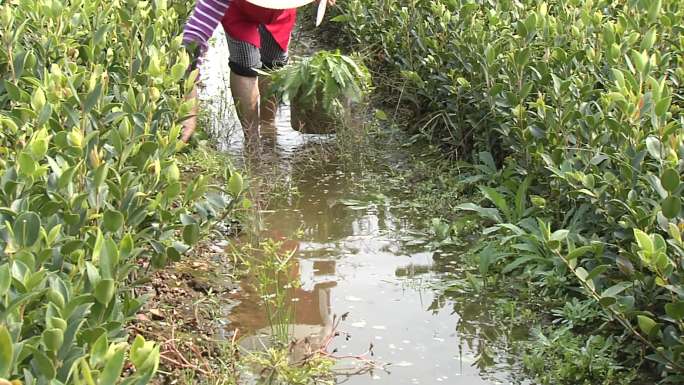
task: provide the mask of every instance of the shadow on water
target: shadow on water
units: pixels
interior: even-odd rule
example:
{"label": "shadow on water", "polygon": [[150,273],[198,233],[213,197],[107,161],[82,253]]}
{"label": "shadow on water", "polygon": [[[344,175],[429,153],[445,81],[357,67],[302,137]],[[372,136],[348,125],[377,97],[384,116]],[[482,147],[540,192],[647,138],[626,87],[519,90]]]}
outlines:
{"label": "shadow on water", "polygon": [[[289,111],[285,106],[278,116],[278,137],[272,148],[263,154],[262,170],[278,170],[274,176],[287,178],[289,189],[297,192],[271,202],[260,211],[261,223],[259,237],[279,240],[281,247],[294,252],[294,261],[286,274],[298,284],[289,291],[287,300],[293,307],[289,328],[294,339],[306,339],[315,345],[330,333],[335,315],[350,314],[341,327],[352,336],[349,340],[336,338],[330,347],[343,356],[360,354],[374,344],[374,360],[390,364],[387,372],[377,371],[366,375],[347,378],[349,384],[428,384],[445,383],[463,385],[525,383],[515,380],[519,360],[509,351],[513,339],[526,337],[526,331],[503,330],[493,321],[490,310],[494,304],[492,300],[457,292],[447,295],[435,288],[461,274],[451,258],[439,258],[428,245],[428,240],[417,231],[419,219],[408,216],[393,199],[357,182],[359,178],[332,162],[311,162],[311,148],[322,144],[330,138],[298,134],[289,127]],[[239,302],[229,310],[230,329],[239,329],[245,346],[251,349],[263,347],[270,333],[269,320],[260,298],[247,278],[238,296]],[[241,135],[235,130],[231,118],[224,116],[225,109],[212,107],[209,112],[215,124],[211,130],[224,149],[241,157]],[[226,93],[218,91],[224,82],[219,71],[227,71],[215,46],[205,65],[205,99],[215,106],[217,97],[226,98]],[[340,360],[340,368],[358,365],[352,360]],[[225,44],[218,42],[218,49],[225,49]],[[271,175],[260,175],[267,182]]]}

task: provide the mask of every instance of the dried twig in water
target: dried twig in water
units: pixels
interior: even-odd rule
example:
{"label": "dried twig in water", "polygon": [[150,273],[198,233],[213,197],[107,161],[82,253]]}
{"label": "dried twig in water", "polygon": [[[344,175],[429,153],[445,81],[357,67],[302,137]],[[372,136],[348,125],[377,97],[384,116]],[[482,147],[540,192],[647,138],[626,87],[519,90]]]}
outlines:
{"label": "dried twig in water", "polygon": [[[342,316],[333,315],[333,326],[330,332],[326,335],[321,344],[320,348],[307,354],[303,359],[296,363],[298,365],[303,365],[318,356],[336,360],[352,359],[362,363],[362,366],[351,368],[352,372],[345,372],[339,369],[333,371],[336,375],[353,376],[368,373],[378,369],[388,372],[386,368],[388,364],[374,361],[370,357],[374,356],[373,345],[374,344],[370,343],[368,350],[362,354],[354,355],[335,355],[337,348],[330,352],[329,349],[335,338],[343,336],[348,340],[352,337],[349,333],[339,330],[340,324],[347,319],[349,312],[345,312]],[[307,336],[304,339],[292,342],[290,348],[293,349],[295,344],[303,343],[310,352],[310,342]]]}

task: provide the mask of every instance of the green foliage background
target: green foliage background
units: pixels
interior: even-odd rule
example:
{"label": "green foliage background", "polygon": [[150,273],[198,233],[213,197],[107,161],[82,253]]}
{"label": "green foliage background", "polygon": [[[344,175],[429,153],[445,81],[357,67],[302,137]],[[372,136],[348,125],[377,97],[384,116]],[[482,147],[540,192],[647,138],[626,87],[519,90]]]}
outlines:
{"label": "green foliage background", "polygon": [[229,173],[228,192],[210,185],[207,177],[181,178],[175,155],[183,146],[178,139],[181,119],[188,114],[192,105],[183,98],[194,79],[185,77],[189,59],[181,46],[181,28],[192,3],[158,1],[6,0],[0,8],[0,310],[0,379],[21,380],[25,384],[143,384],[149,381],[159,364],[159,347],[139,336],[129,344],[125,325],[144,303],[134,288],[144,281],[151,267],[161,267],[180,258],[202,236],[202,229],[231,212],[242,191],[242,180],[238,173]]}
{"label": "green foliage background", "polygon": [[[479,187],[476,201],[460,204],[459,211],[475,213],[483,218],[482,241],[474,249],[481,275],[511,274],[541,296],[568,298],[579,292],[600,304],[609,322],[596,321],[601,333],[628,337],[633,344],[622,348],[651,362],[636,363],[672,382],[684,380],[684,256],[681,178],[684,154],[681,107],[684,100],[681,83],[684,78],[684,39],[683,32],[684,3],[677,0],[556,0],[544,1],[443,0],[439,1],[397,0],[349,0],[340,3],[340,13],[336,18],[354,46],[363,48],[396,83],[395,93],[404,104],[411,105],[420,118],[419,131],[454,155],[473,162]],[[586,374],[564,376],[565,383],[596,383]],[[438,222],[438,233],[455,237],[456,227]]]}

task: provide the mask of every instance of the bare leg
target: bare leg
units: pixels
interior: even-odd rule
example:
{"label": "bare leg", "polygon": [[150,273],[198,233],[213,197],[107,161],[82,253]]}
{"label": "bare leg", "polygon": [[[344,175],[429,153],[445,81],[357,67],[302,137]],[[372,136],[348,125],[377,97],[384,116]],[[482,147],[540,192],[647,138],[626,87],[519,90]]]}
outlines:
{"label": "bare leg", "polygon": [[262,97],[260,105],[260,114],[261,136],[266,139],[275,140],[276,134],[276,116],[278,105],[278,99],[274,96],[268,96],[270,93],[270,80],[268,76],[261,76],[259,79],[259,86],[260,94]]}
{"label": "bare leg", "polygon": [[239,119],[243,129],[246,144],[248,148],[257,146],[259,134],[259,99],[258,78],[241,76],[231,72],[230,76],[231,90]]}
{"label": "bare leg", "polygon": [[190,112],[190,117],[183,122],[182,141],[187,143],[189,141],[196,129],[197,121],[197,117],[199,110],[199,102],[197,92],[197,88],[195,85],[192,90],[185,98],[189,100],[194,100],[194,104]]}

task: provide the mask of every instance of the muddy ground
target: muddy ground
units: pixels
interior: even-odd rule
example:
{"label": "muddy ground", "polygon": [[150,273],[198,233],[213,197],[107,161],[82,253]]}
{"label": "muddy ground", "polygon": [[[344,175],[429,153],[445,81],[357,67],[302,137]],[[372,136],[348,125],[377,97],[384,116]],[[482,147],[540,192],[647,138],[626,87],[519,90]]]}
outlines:
{"label": "muddy ground", "polygon": [[154,384],[216,383],[216,375],[227,376],[233,351],[231,347],[232,332],[228,330],[224,312],[234,303],[232,297],[237,291],[235,265],[231,253],[226,251],[235,239],[235,235],[218,233],[198,245],[192,254],[186,257],[181,261],[153,274],[150,282],[141,288],[139,294],[149,297],[146,305],[129,327],[131,336],[140,334],[160,344],[161,356],[160,369]]}

